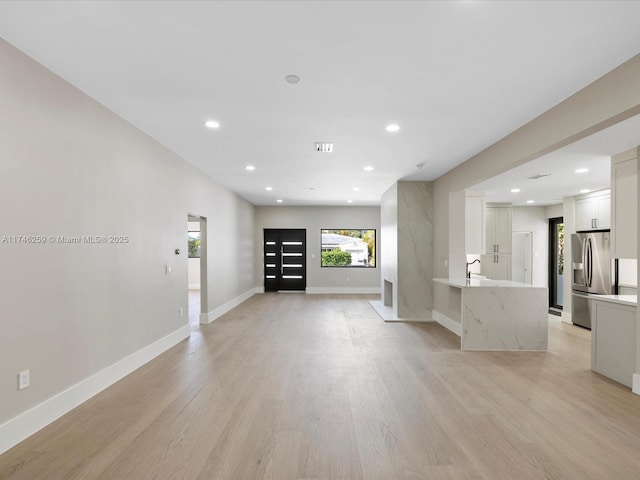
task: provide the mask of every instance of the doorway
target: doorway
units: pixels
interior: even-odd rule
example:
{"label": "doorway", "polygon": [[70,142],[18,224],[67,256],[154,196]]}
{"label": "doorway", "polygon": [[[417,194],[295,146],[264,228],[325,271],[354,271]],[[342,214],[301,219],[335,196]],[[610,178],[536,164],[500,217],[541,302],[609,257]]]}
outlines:
{"label": "doorway", "polygon": [[207,278],[207,221],[205,217],[189,214],[187,223],[188,259],[187,274],[188,284],[188,313],[189,323],[192,327],[202,323],[208,323]]}
{"label": "doorway", "polygon": [[532,232],[512,232],[512,280],[521,283],[532,284]]}
{"label": "doorway", "polygon": [[288,291],[305,291],[306,287],[306,229],[264,229],[264,286],[265,292]]}
{"label": "doorway", "polygon": [[549,219],[549,294],[549,311],[553,314],[560,315],[563,308],[563,289],[564,279],[563,275],[564,267],[564,230],[563,217],[557,217]]}

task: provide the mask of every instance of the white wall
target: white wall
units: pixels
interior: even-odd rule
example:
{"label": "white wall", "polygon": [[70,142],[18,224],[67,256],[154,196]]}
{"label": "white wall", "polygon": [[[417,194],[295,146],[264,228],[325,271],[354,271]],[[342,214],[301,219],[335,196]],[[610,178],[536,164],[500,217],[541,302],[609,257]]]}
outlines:
{"label": "white wall", "polygon": [[512,232],[532,232],[532,281],[533,285],[548,286],[548,223],[547,212],[545,207],[536,206],[532,207],[524,206],[514,206],[512,209]]}
{"label": "white wall", "polygon": [[[0,212],[2,235],[127,235],[127,244],[57,244],[49,239],[46,244],[0,244],[0,262],[3,268],[0,284],[0,424],[175,332],[188,336],[186,226],[188,212],[206,217],[217,233],[209,236],[208,249],[212,251],[208,294],[210,308],[216,308],[254,289],[254,207],[215,182],[169,150],[0,39]],[[31,388],[18,392],[15,374],[24,369],[31,370]],[[173,274],[165,275],[166,264],[173,269]],[[184,308],[185,316],[179,317],[179,307]]]}
{"label": "white wall", "polygon": [[564,213],[563,209],[563,205],[562,203],[554,205],[551,205],[544,207],[545,211],[545,215],[547,219],[562,217]]}
{"label": "white wall", "polygon": [[[384,304],[392,307],[393,313],[397,316],[398,312],[397,305],[398,281],[397,283],[398,263],[398,183],[394,183],[382,196],[381,201],[381,236],[383,248],[379,249],[381,258],[381,288],[384,296],[383,301]],[[385,291],[384,286],[385,281],[391,283],[392,287],[389,291]]]}
{"label": "white wall", "polygon": [[619,284],[626,286],[637,286],[637,259],[619,259]]}
{"label": "white wall", "polygon": [[[256,287],[263,287],[263,229],[295,228],[307,229],[307,293],[349,292],[380,293],[380,254],[381,246],[380,223],[380,207],[359,207],[355,206],[335,207],[296,207],[276,206],[272,207],[260,206],[255,208],[255,259],[254,266]],[[376,268],[355,267],[351,268],[321,268],[321,229],[376,229]]]}
{"label": "white wall", "polygon": [[564,264],[563,303],[562,320],[571,324],[572,308],[572,279],[573,271],[571,267],[572,252],[571,239],[571,235],[576,233],[575,222],[575,199],[573,196],[563,197],[563,212],[564,236],[565,240],[564,247]]}

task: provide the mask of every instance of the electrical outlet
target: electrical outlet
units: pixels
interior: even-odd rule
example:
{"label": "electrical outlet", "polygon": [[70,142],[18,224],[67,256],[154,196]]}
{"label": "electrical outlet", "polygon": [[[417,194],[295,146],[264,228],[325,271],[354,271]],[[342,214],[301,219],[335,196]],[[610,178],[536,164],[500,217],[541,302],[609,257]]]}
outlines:
{"label": "electrical outlet", "polygon": [[183,307],[180,307],[179,310],[179,316],[182,317],[183,317],[184,313],[183,311]]}
{"label": "electrical outlet", "polygon": [[18,389],[21,390],[28,388],[30,385],[30,370],[24,370],[18,373]]}
{"label": "electrical outlet", "polygon": [[165,266],[165,271],[166,275],[170,275],[172,272],[172,268],[170,266],[166,265]]}

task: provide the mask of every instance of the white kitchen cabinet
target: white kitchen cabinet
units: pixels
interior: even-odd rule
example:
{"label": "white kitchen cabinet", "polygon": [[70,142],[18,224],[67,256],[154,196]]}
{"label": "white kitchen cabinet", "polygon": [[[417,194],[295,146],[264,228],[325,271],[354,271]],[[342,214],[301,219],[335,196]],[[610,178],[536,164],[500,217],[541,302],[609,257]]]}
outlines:
{"label": "white kitchen cabinet", "polygon": [[511,253],[512,223],[512,211],[511,207],[498,207],[488,206],[485,211],[486,217],[486,230],[485,253],[490,254],[507,253]]}
{"label": "white kitchen cabinet", "polygon": [[465,197],[465,254],[480,254],[484,252],[485,207],[484,194],[467,193]]}
{"label": "white kitchen cabinet", "polygon": [[584,231],[610,229],[611,225],[611,196],[608,190],[602,193],[581,198],[577,196],[575,204],[575,211],[576,231]]}
{"label": "white kitchen cabinet", "polygon": [[597,300],[590,299],[591,321],[592,325],[591,366],[592,370],[627,386],[632,387],[632,378],[635,371],[636,351],[636,307]]}
{"label": "white kitchen cabinet", "polygon": [[511,280],[511,254],[485,254],[481,256],[481,274],[492,280]]}
{"label": "white kitchen cabinet", "polygon": [[637,258],[637,157],[637,149],[632,150],[612,157],[611,179],[611,197],[612,201],[611,208],[612,219],[611,226],[611,244],[612,258]]}

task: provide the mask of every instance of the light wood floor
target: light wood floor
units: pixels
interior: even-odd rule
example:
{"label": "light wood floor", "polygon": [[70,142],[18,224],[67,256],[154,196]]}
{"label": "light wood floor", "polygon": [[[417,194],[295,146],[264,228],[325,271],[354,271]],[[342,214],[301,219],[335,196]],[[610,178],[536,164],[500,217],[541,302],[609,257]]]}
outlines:
{"label": "light wood floor", "polygon": [[259,294],[209,326],[195,327],[191,337],[0,457],[0,479],[57,480],[101,479],[110,480],[149,479],[487,479],[561,479],[636,480],[640,478],[640,397],[589,370],[589,331],[556,322],[551,323],[549,353],[476,353],[459,351],[459,339],[436,324],[383,323],[363,296]]}
{"label": "light wood floor", "polygon": [[190,289],[188,292],[188,302],[189,300],[188,313],[189,323],[192,327],[199,325],[199,318],[201,310],[201,291],[198,289]]}

